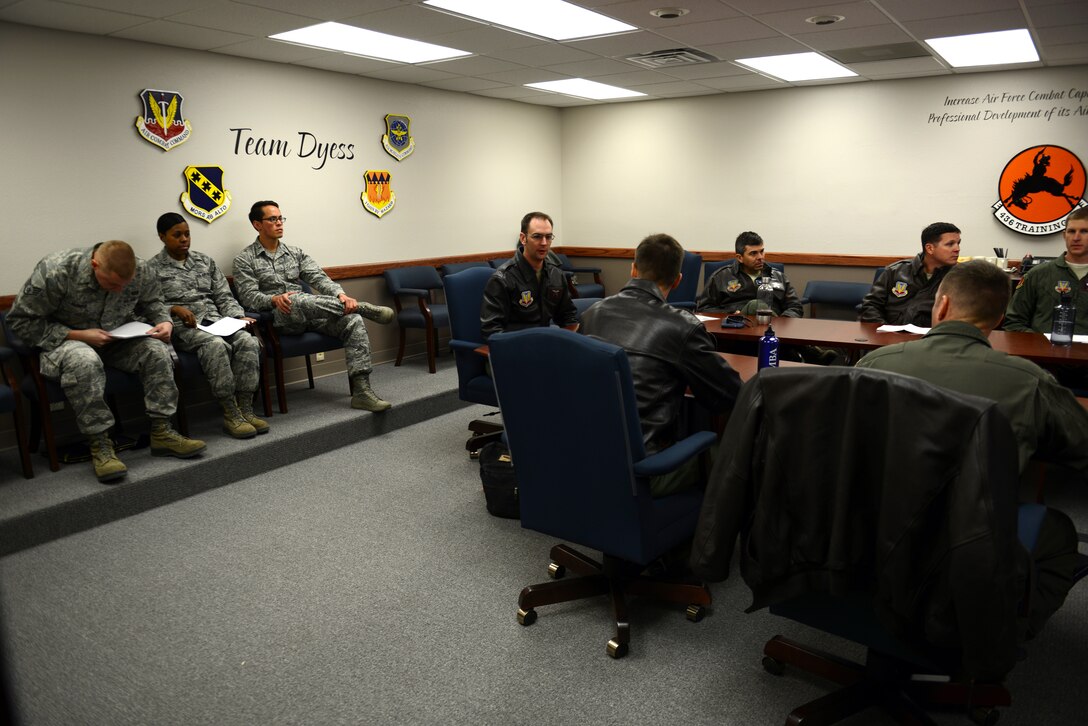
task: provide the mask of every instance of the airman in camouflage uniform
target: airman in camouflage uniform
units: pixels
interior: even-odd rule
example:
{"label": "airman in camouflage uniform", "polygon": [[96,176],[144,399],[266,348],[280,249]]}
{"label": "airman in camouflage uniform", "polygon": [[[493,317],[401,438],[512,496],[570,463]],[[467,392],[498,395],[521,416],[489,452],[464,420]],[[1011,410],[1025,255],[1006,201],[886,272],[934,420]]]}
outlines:
{"label": "airman in camouflage uniform", "polygon": [[[347,366],[352,388],[352,407],[376,412],[388,409],[391,404],[379,398],[371,388],[369,378],[372,367],[368,333],[361,316],[386,324],[394,319],[394,310],[359,301],[346,295],[342,287],[330,279],[320,266],[299,248],[281,243],[284,219],[276,201],[259,201],[252,206],[249,218],[258,235],[256,241],[244,249],[234,260],[234,278],[239,297],[247,310],[274,311],[274,326],[289,334],[312,330],[339,338],[344,344]],[[317,295],[303,291],[303,283],[307,284]]]}
{"label": "airman in camouflage uniform", "polygon": [[[168,420],[176,411],[178,392],[174,382],[172,360],[167,345],[173,328],[161,299],[157,281],[127,243],[112,240],[88,249],[77,249],[53,253],[40,261],[16,298],[8,317],[12,330],[25,344],[41,348],[41,371],[47,378],[58,379],[75,414],[78,429],[89,438],[96,474],[103,483],[121,478],[128,471],[116,456],[108,432],[115,420],[104,398],[106,378],[104,364],[139,375],[143,385],[146,410],[152,422],[151,454],[189,458],[206,449],[203,442],[180,436],[170,428]],[[142,317],[154,325],[147,335],[115,341],[107,331]]]}
{"label": "airman in camouflage uniform", "polygon": [[270,429],[268,423],[254,414],[252,406],[260,375],[260,347],[256,338],[242,329],[225,338],[200,330],[195,326],[214,322],[224,317],[240,318],[252,323],[231,293],[226,279],[212,258],[202,253],[190,250],[191,238],[188,223],[178,213],[166,213],[157,220],[157,229],[164,246],[163,250],[148,261],[148,268],[156,275],[161,287],[163,299],[175,323],[172,337],[175,346],[183,351],[194,352],[224,412],[223,429],[234,438],[251,438]]}

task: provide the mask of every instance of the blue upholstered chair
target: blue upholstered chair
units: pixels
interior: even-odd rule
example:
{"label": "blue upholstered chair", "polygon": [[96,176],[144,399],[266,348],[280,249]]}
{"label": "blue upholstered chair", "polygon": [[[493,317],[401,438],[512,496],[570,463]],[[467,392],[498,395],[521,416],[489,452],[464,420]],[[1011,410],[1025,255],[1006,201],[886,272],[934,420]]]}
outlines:
{"label": "blue upholstered chair", "polygon": [[731,259],[725,259],[727,260],[705,261],[703,265],[703,285],[705,286],[716,271],[730,264],[735,260]]}
{"label": "blue upholstered chair", "polygon": [[700,279],[703,264],[701,255],[689,251],[685,251],[681,269],[682,277],[681,283],[668,294],[667,301],[674,306],[694,311],[697,293],[699,289]]}
{"label": "blue upholstered chair", "polygon": [[[270,311],[246,311],[246,315],[257,320],[258,330],[262,340],[265,358],[272,358],[280,414],[288,412],[284,364],[286,358],[305,356],[308,385],[311,390],[315,387],[311,358],[312,354],[342,349],[344,345],[339,338],[308,330],[299,334],[288,334],[277,330],[274,325],[274,312]],[[271,415],[270,404],[267,387],[262,384],[265,403],[265,413]],[[308,293],[312,290],[307,283],[299,281],[303,291]],[[233,279],[228,279],[231,289],[237,298]]]}
{"label": "blue upholstered chair", "polygon": [[[615,637],[608,641],[607,652],[616,659],[627,653],[630,637],[625,596],[648,595],[687,606],[689,618],[699,620],[710,601],[710,592],[702,585],[639,577],[644,568],[692,536],[702,499],[702,491],[689,491],[656,499],[650,496],[649,476],[671,472],[716,441],[713,432],[699,432],[649,457],[645,452],[632,378],[626,354],[621,348],[557,328],[534,328],[490,337],[490,353],[495,383],[518,480],[522,526],[602,552],[604,561],[598,562],[563,543],[551,548],[550,575],[560,579],[568,569],[581,576],[525,587],[519,598],[518,621],[524,626],[534,623],[538,606],[600,595],[610,595],[616,623]],[[526,370],[547,371],[546,385],[526,385]],[[560,432],[561,442],[540,432]]]}
{"label": "blue upholstered chair", "polygon": [[15,352],[7,347],[0,347],[0,362],[3,372],[3,380],[0,384],[0,413],[12,413],[17,446],[24,477],[29,479],[33,477],[33,468],[30,460],[23,403],[23,398],[19,389],[19,384],[12,366],[15,358]]}
{"label": "blue upholstered chair", "polygon": [[[419,328],[424,330],[427,342],[428,367],[431,374],[435,373],[438,344],[438,330],[449,326],[449,316],[446,303],[434,303],[432,292],[443,288],[442,278],[433,266],[411,266],[388,269],[383,273],[393,299],[399,328],[399,346],[395,366],[401,366],[406,343],[406,329]],[[406,307],[401,300],[407,297],[414,301]]]}
{"label": "blue upholstered chair", "polygon": [[[25,344],[12,330],[5,312],[0,314],[0,321],[6,342],[17,355],[24,373],[20,386],[21,392],[30,403],[30,428],[27,445],[30,452],[38,451],[39,442],[44,439],[51,471],[59,471],[60,461],[50,408],[51,404],[67,401],[59,381],[45,377],[40,371],[40,349]],[[143,389],[138,375],[119,370],[110,366],[105,366],[106,380],[106,401],[114,413],[115,423],[113,436],[115,440],[122,434],[121,418],[117,415],[116,396],[132,394],[142,397]]]}
{"label": "blue upholstered chair", "polygon": [[513,258],[513,254],[509,256],[499,257],[489,260],[490,266],[494,269],[498,268]]}
{"label": "blue upholstered chair", "polygon": [[571,281],[576,274],[591,274],[593,278],[593,283],[585,282],[581,283],[569,282],[572,289],[572,297],[579,298],[605,298],[605,290],[601,276],[601,267],[573,266],[566,254],[555,253],[561,264],[561,269],[570,275]]}
{"label": "blue upholstered chair", "polygon": [[818,306],[826,306],[830,308],[852,313],[858,309],[864,297],[871,290],[871,285],[866,283],[820,280],[811,280],[805,286],[804,297],[811,306],[811,317],[817,317]]}
{"label": "blue upholstered chair", "polygon": [[446,263],[439,267],[440,272],[443,277],[447,275],[454,274],[473,267],[478,267],[491,268],[490,262],[480,260],[478,261],[473,261]]}
{"label": "blue upholstered chair", "polygon": [[[495,271],[491,268],[474,267],[445,277],[443,280],[451,330],[450,346],[454,356],[457,371],[459,398],[464,401],[498,408],[493,382],[486,368],[487,357],[475,352],[484,342],[482,334],[480,313],[485,285]],[[466,448],[474,457],[483,445],[498,438],[502,431],[502,425],[478,419],[468,425],[472,434],[466,444]]]}

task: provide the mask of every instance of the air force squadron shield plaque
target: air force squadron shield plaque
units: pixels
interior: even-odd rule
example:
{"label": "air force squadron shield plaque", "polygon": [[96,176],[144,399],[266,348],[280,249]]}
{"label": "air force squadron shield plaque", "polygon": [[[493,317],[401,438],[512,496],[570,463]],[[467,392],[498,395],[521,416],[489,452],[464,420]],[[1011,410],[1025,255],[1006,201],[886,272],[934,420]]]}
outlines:
{"label": "air force squadron shield plaque", "polygon": [[386,170],[367,170],[364,176],[366,187],[361,196],[362,204],[366,210],[380,218],[393,209],[397,198],[391,187],[391,173]]}
{"label": "air force squadron shield plaque", "polygon": [[414,138],[410,134],[410,118],[404,115],[386,114],[385,119],[387,133],[381,137],[384,150],[400,162],[414,151]]}
{"label": "air force squadron shield plaque", "polygon": [[150,89],[146,89],[139,94],[143,105],[143,114],[135,119],[135,125],[142,137],[149,142],[161,148],[165,151],[169,151],[188,140],[192,131],[191,123],[183,115],[183,97],[178,92]]}
{"label": "air force squadron shield plaque", "polygon": [[230,208],[232,200],[230,192],[224,189],[223,180],[224,170],[218,166],[187,166],[184,171],[187,185],[187,191],[182,193],[180,200],[186,211],[193,216],[202,219],[209,224],[224,214]]}

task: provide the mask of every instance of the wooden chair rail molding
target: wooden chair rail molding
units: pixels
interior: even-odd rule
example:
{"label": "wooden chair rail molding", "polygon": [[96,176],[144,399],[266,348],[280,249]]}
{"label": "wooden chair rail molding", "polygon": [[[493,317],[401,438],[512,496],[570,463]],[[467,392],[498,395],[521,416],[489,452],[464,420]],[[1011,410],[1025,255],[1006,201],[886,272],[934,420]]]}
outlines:
{"label": "wooden chair rail molding", "polygon": [[[500,251],[402,261],[396,261],[329,267],[323,268],[333,280],[355,279],[382,275],[386,269],[418,265],[438,266],[448,263],[474,261],[486,261],[507,253],[513,254],[512,248]],[[893,256],[875,255],[837,255],[833,254],[776,252],[767,256],[768,261],[790,264],[855,267],[882,267],[912,255]],[[574,257],[634,259],[634,248],[614,248],[563,246],[556,247],[555,251]],[[735,255],[730,251],[694,251],[700,252],[706,262],[732,259]],[[0,300],[0,310],[8,310],[14,302],[14,295],[1,295]],[[1018,266],[1020,260],[1010,260],[1009,265]]]}

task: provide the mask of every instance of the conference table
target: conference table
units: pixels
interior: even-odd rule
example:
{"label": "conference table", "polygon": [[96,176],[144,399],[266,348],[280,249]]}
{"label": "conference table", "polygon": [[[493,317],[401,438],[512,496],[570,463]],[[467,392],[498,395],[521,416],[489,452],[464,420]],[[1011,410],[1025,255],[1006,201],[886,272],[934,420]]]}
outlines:
{"label": "conference table", "polygon": [[[880,323],[807,318],[774,317],[770,323],[780,343],[846,349],[851,360],[855,360],[863,353],[891,344],[920,339],[921,335],[902,332],[877,332]],[[1043,334],[1029,332],[993,331],[988,338],[993,349],[1032,360],[1038,364],[1088,365],[1088,344],[1077,343],[1067,346],[1052,345]],[[721,321],[725,314],[700,313],[700,316],[712,318],[703,322],[706,328],[719,344],[734,342],[758,343],[767,326],[756,322],[754,317],[746,317],[747,325],[742,328],[722,328]]]}

